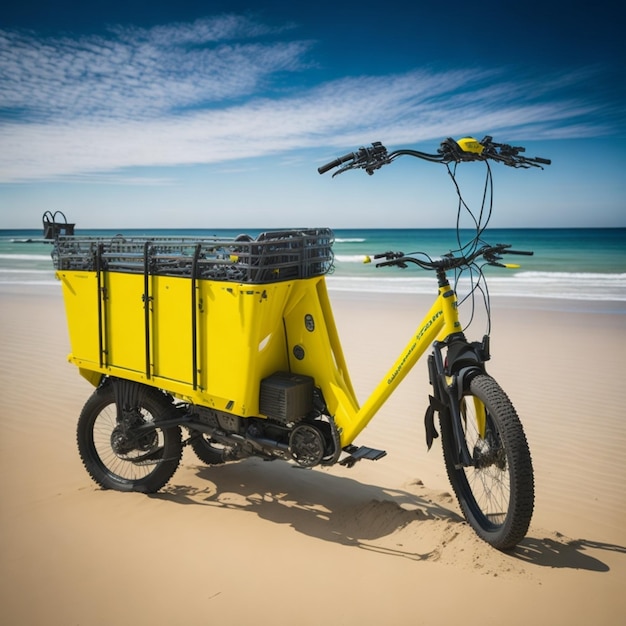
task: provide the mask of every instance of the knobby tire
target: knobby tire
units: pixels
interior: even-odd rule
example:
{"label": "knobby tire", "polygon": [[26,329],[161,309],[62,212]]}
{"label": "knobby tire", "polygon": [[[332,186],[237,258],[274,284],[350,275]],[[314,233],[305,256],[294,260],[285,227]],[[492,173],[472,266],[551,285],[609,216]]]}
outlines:
{"label": "knobby tire", "polygon": [[[77,441],[80,457],[89,475],[101,488],[148,493],[155,493],[168,482],[178,468],[182,455],[181,431],[179,427],[157,428],[133,440],[133,429],[128,430],[127,444],[123,447],[118,443],[116,450],[113,441],[119,442],[125,435],[121,433],[113,386],[106,383],[94,391],[82,409],[77,428]],[[157,389],[148,387],[142,395],[135,419],[136,427],[174,417],[174,410],[170,398]]]}
{"label": "knobby tire", "polygon": [[223,464],[225,461],[225,451],[224,447],[212,441],[208,435],[200,434],[197,436],[192,438],[190,442],[191,447],[198,459],[208,465],[214,465]]}
{"label": "knobby tire", "polygon": [[[474,459],[474,465],[469,467],[456,467],[455,442],[449,417],[445,414],[440,416],[444,459],[448,476],[462,511],[470,525],[480,537],[494,547],[501,550],[511,549],[523,539],[529,528],[534,506],[534,483],[532,463],[527,441],[520,421],[510,400],[494,379],[487,375],[479,375],[472,379],[461,403],[462,423],[469,451]],[[474,395],[486,408],[487,433],[484,439],[479,436],[474,409]]]}

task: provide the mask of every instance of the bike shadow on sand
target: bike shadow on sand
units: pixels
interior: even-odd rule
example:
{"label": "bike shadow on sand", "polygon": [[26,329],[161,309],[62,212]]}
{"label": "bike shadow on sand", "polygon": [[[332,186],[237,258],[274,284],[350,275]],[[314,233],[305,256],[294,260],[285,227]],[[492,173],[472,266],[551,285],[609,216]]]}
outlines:
{"label": "bike shadow on sand", "polygon": [[[251,513],[274,524],[285,524],[300,533],[322,540],[417,560],[434,559],[434,548],[425,545],[423,550],[412,552],[401,547],[391,536],[418,520],[456,526],[464,523],[463,518],[451,508],[433,499],[428,491],[424,496],[404,490],[382,488],[364,483],[347,476],[332,474],[322,468],[308,469],[279,461],[267,462],[254,457],[239,462],[213,466],[186,466],[187,471],[193,470],[194,476],[184,485],[173,481],[159,492],[149,497],[186,505],[209,506]],[[176,475],[182,483],[184,475],[179,471]],[[422,483],[416,482],[416,490]]]}
{"label": "bike shadow on sand", "polygon": [[527,536],[510,554],[520,561],[553,568],[565,568],[601,572],[610,572],[610,566],[589,552],[607,552],[626,556],[626,547],[614,544],[586,539],[571,539],[557,532],[551,537],[540,538]]}
{"label": "bike shadow on sand", "polygon": [[[389,489],[363,483],[349,476],[332,474],[322,469],[311,470],[276,461],[272,462],[251,458],[240,462],[214,466],[185,466],[194,473],[190,486],[173,483],[149,497],[185,505],[208,506],[251,513],[274,524],[286,524],[298,532],[318,539],[418,561],[440,559],[443,549],[456,550],[452,543],[472,541],[477,550],[495,550],[481,541],[477,541],[473,532],[456,509],[456,501],[447,493],[437,493],[424,487],[419,480],[407,485],[405,489]],[[584,539],[571,539],[557,533],[550,533],[550,537],[535,537],[530,534],[514,550],[502,554],[519,562],[555,568],[566,568],[599,572],[608,572],[610,566],[589,552],[605,551],[626,555],[626,547]],[[429,533],[409,530],[419,528],[413,524],[429,525]]]}

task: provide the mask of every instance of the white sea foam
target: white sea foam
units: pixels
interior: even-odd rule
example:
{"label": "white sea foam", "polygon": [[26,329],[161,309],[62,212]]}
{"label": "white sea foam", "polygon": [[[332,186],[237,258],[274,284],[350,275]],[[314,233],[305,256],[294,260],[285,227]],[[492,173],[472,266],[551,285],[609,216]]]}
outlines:
{"label": "white sea foam", "polygon": [[[504,271],[500,275],[489,275],[487,282],[490,294],[496,296],[509,296],[535,298],[551,298],[590,301],[615,301],[626,302],[626,273],[587,273],[541,272],[530,271],[513,273]],[[437,294],[437,281],[433,272],[412,273],[399,276],[388,273],[372,272],[373,275],[345,275],[339,270],[327,277],[329,290],[374,293],[396,293]],[[6,267],[0,269],[0,284],[55,284],[54,269]],[[456,286],[460,297],[467,293],[472,285],[470,278],[462,277]],[[364,256],[359,256],[361,264]],[[16,255],[5,255],[14,258]]]}
{"label": "white sea foam", "polygon": [[54,270],[7,268],[0,268],[0,285],[45,285],[58,284],[54,276]]}
{"label": "white sea foam", "polygon": [[0,254],[0,260],[19,261],[45,261],[50,262],[51,258],[51,255],[19,254]]}
{"label": "white sea foam", "polygon": [[22,281],[18,281],[4,280],[0,277],[0,285],[6,285],[15,286],[19,285],[32,286],[53,286],[58,287],[59,283],[55,280],[42,280]]}
{"label": "white sea foam", "polygon": [[574,272],[570,273],[566,272],[547,272],[526,271],[522,272],[517,272],[515,275],[516,280],[532,282],[540,281],[543,282],[552,282],[554,283],[562,281],[568,282],[575,281],[578,283],[595,284],[602,282],[609,284],[619,284],[626,285],[626,273],[588,273]]}
{"label": "white sea foam", "polygon": [[[490,295],[505,296],[603,301],[626,301],[626,274],[588,274],[555,272],[523,272],[507,276],[490,276],[487,282]],[[328,277],[328,285],[331,290],[385,293],[401,293],[436,294],[437,284],[434,275],[419,277],[381,277],[343,276],[333,275]],[[456,285],[460,296],[470,290],[472,284],[469,278],[462,277]]]}
{"label": "white sea foam", "polygon": [[0,276],[4,274],[26,275],[35,274],[49,274],[49,275],[53,274],[53,270],[24,269],[6,268],[0,268]]}

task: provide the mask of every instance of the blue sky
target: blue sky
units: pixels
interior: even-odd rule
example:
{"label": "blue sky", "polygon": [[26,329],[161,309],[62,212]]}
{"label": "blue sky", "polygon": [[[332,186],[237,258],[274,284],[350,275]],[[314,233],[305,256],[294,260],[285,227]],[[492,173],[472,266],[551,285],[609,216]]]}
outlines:
{"label": "blue sky", "polygon": [[[404,158],[370,176],[355,171],[334,178],[317,174],[317,166],[375,140],[390,148],[409,147],[434,152],[443,138],[492,135],[496,141],[526,146],[528,155],[552,158],[553,164],[544,170],[519,170],[493,165],[496,203],[492,226],[626,226],[626,148],[623,10],[616,2],[461,2],[431,3],[388,0],[384,3],[264,1],[113,1],[92,6],[88,2],[21,0],[0,11],[0,228],[36,228],[44,210],[61,210],[81,227],[238,227],[271,228],[281,226],[376,227],[453,227],[457,202],[444,166]],[[480,193],[484,165],[468,164],[462,171],[471,203]]]}

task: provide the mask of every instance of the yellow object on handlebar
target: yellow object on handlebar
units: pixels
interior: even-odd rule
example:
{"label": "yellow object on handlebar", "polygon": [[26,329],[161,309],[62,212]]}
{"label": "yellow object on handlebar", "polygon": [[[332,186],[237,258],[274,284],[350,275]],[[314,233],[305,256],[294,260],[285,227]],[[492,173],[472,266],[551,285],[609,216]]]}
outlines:
{"label": "yellow object on handlebar", "polygon": [[466,138],[458,139],[457,143],[461,149],[465,152],[480,154],[483,152],[484,146],[478,141],[472,137],[464,137]]}

